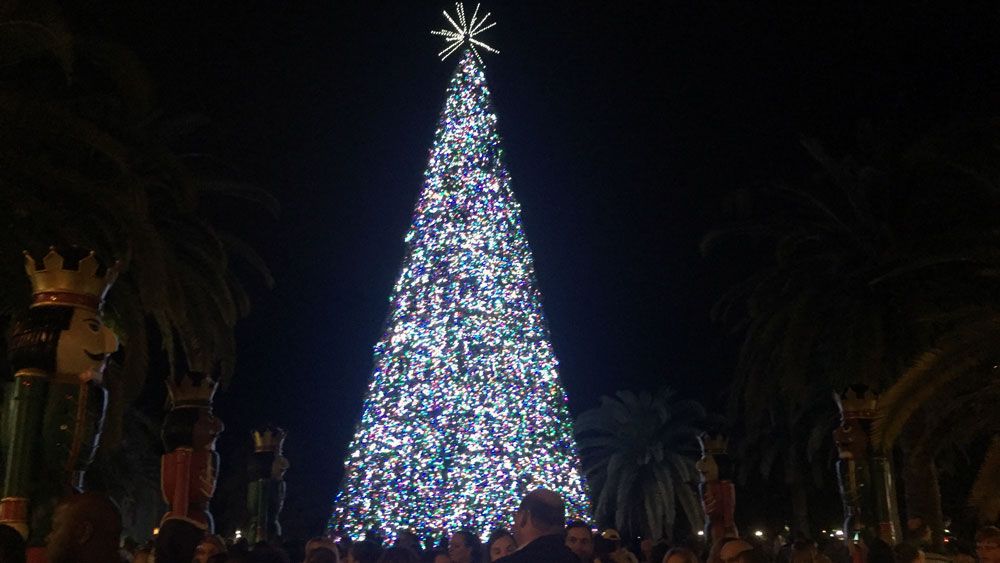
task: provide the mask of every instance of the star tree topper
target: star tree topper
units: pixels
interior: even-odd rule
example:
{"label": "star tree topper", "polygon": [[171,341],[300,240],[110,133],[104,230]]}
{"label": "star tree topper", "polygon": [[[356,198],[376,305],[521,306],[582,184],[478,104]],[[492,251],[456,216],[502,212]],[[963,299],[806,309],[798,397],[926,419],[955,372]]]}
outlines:
{"label": "star tree topper", "polygon": [[483,17],[476,19],[481,5],[477,4],[471,18],[467,20],[465,16],[465,11],[462,3],[455,3],[456,15],[454,19],[446,10],[442,13],[454,29],[444,29],[431,31],[431,34],[444,37],[447,43],[447,47],[438,54],[442,61],[456,51],[463,45],[467,43],[479,61],[483,62],[477,48],[478,47],[492,53],[499,54],[498,50],[476,38],[476,36],[496,25],[496,22],[486,24],[491,13],[487,12]]}

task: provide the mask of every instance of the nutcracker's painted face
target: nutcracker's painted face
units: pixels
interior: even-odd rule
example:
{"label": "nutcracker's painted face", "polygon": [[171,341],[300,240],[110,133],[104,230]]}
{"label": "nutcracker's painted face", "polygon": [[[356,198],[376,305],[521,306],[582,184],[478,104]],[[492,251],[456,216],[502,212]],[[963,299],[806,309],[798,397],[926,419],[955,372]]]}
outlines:
{"label": "nutcracker's painted face", "polygon": [[279,454],[277,455],[272,463],[271,470],[271,478],[277,480],[283,480],[286,472],[289,468],[290,464],[286,458]]}
{"label": "nutcracker's painted face", "polygon": [[838,457],[845,460],[862,459],[866,456],[868,445],[868,438],[867,433],[858,420],[848,418],[842,422],[841,426],[835,429],[833,433],[834,442],[838,449]]}
{"label": "nutcracker's painted face", "polygon": [[225,427],[224,423],[212,413],[211,409],[207,408],[198,408],[198,418],[193,427],[192,440],[192,447],[196,450],[214,450],[218,435],[224,431]]}
{"label": "nutcracker's painted face", "polygon": [[68,327],[60,333],[56,351],[56,373],[82,376],[86,374],[98,377],[104,370],[108,357],[118,349],[118,339],[113,332],[104,325],[99,313],[83,308],[74,308]]}
{"label": "nutcracker's painted face", "polygon": [[702,482],[709,482],[719,480],[719,467],[714,455],[710,454],[704,454],[703,457],[696,462],[696,469],[701,475]]}

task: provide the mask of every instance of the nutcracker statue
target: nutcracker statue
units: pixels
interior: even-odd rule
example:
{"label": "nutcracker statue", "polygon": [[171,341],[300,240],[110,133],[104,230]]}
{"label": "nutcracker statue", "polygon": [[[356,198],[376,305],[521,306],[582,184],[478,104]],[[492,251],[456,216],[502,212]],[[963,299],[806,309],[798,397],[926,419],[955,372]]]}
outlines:
{"label": "nutcracker statue", "polygon": [[71,247],[60,252],[53,248],[43,257],[41,269],[32,256],[25,251],[26,271],[32,285],[33,299],[29,308],[14,319],[8,342],[8,352],[14,380],[5,405],[3,494],[0,500],[0,522],[17,530],[27,539],[30,560],[39,560],[55,506],[61,497],[82,491],[84,475],[96,451],[104,419],[107,397],[102,381],[107,358],[118,349],[118,338],[103,323],[102,308],[105,295],[117,276],[117,263],[110,268],[98,261],[94,253]]}
{"label": "nutcracker statue", "polygon": [[696,469],[701,477],[700,489],[702,504],[705,515],[705,537],[710,546],[722,537],[738,537],[738,530],[734,521],[735,503],[734,470],[732,461],[727,453],[728,439],[722,434],[702,433],[698,438],[702,448],[702,456],[696,463]]}
{"label": "nutcracker statue", "polygon": [[[833,438],[838,451],[837,471],[840,491],[845,513],[844,531],[849,541],[856,545],[864,544],[869,545],[874,538],[880,538],[891,546],[900,541],[896,496],[890,457],[872,447],[871,433],[873,421],[879,416],[878,403],[878,394],[864,385],[857,384],[849,386],[841,393],[833,393],[841,415],[841,425],[833,431]],[[858,561],[863,560],[862,550],[854,549],[851,554]]]}
{"label": "nutcracker statue", "polygon": [[282,449],[286,434],[283,429],[273,426],[266,426],[253,431],[254,452],[251,464],[251,480],[248,486],[248,510],[250,521],[247,527],[250,543],[274,541],[280,538],[281,528],[278,517],[283,505],[285,494],[284,475],[289,466],[287,459],[282,455]]}
{"label": "nutcracker statue", "polygon": [[213,415],[212,401],[219,382],[210,375],[197,372],[188,372],[183,374],[166,378],[171,409],[165,417],[161,435],[166,452],[161,458],[161,490],[168,509],[161,522],[161,526],[168,520],[177,519],[186,521],[209,534],[214,533],[214,522],[208,505],[214,494],[219,466],[219,454],[215,451],[216,440],[225,427],[221,420]]}

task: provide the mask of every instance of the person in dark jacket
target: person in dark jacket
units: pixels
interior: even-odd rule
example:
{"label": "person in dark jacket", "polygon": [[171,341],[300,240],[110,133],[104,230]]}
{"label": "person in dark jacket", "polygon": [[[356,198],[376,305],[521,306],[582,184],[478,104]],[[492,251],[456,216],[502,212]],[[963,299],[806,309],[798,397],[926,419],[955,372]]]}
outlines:
{"label": "person in dark jacket", "polygon": [[565,521],[565,508],[563,500],[557,493],[543,489],[538,489],[527,494],[522,501],[515,515],[513,533],[519,549],[511,555],[498,559],[496,563],[579,563],[579,559],[564,543],[563,536]]}

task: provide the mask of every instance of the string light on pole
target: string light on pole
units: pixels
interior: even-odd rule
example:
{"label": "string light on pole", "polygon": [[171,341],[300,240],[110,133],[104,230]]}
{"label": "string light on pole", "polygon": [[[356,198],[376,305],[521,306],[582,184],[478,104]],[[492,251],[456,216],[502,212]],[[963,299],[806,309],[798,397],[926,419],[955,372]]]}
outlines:
{"label": "string light on pole", "polygon": [[477,4],[470,19],[466,19],[463,3],[455,3],[456,13],[454,19],[446,10],[442,13],[453,28],[430,31],[432,35],[440,36],[445,38],[447,45],[438,55],[442,61],[455,52],[463,45],[468,44],[480,63],[483,62],[477,47],[481,48],[491,53],[499,54],[498,50],[476,38],[481,33],[495,26],[496,22],[486,24],[491,14],[488,12],[480,18],[478,15],[481,4]]}

